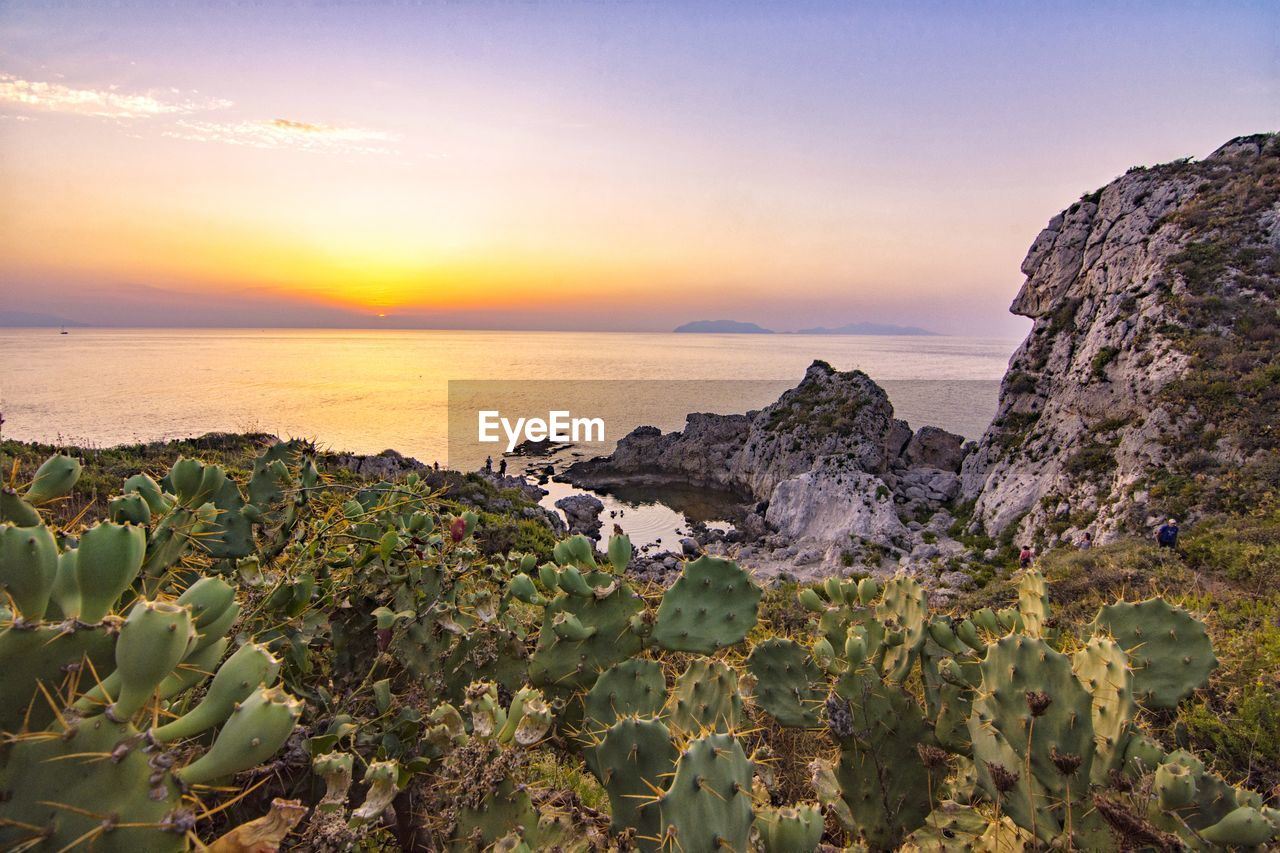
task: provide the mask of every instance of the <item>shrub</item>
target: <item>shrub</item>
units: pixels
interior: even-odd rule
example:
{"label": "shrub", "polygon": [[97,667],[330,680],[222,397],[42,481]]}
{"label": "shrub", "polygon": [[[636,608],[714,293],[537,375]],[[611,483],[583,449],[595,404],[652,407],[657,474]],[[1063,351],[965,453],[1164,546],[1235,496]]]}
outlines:
{"label": "shrub", "polygon": [[1091,377],[1098,380],[1106,380],[1106,368],[1118,355],[1120,351],[1117,347],[1107,346],[1100,349],[1094,356],[1091,362]]}
{"label": "shrub", "polygon": [[1082,446],[1070,456],[1065,464],[1066,471],[1077,478],[1089,475],[1099,477],[1109,474],[1115,469],[1116,463],[1113,448],[1108,445],[1095,442]]}

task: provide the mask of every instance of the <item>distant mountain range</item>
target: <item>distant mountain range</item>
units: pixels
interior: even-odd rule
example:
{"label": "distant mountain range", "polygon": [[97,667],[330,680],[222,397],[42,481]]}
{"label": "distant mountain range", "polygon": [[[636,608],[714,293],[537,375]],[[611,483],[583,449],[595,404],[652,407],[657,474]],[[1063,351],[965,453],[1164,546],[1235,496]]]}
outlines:
{"label": "distant mountain range", "polygon": [[673,330],[677,333],[720,333],[743,334],[773,334],[772,330],[766,329],[754,323],[729,320],[700,320],[687,323]]}
{"label": "distant mountain range", "polygon": [[[939,334],[919,327],[867,322],[860,322],[832,328],[820,327],[804,329],[789,334],[828,335],[886,335],[909,336],[931,336]],[[754,323],[731,320],[700,320],[687,323],[676,328],[674,332],[681,333],[776,334],[773,330],[764,328]]]}

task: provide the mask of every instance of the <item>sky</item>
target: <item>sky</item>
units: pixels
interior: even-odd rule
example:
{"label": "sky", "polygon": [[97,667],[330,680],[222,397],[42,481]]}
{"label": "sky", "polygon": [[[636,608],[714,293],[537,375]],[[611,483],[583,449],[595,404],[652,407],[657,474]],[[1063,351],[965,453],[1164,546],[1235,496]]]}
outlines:
{"label": "sky", "polygon": [[588,2],[322,3],[0,2],[0,309],[116,326],[297,326],[661,330],[695,319],[737,318],[780,330],[863,321],[913,324],[952,334],[1016,336],[1029,322],[1007,314],[1027,247],[1055,213],[1133,166],[1207,154],[1229,138],[1280,127],[1280,5],[1273,2],[977,3]]}

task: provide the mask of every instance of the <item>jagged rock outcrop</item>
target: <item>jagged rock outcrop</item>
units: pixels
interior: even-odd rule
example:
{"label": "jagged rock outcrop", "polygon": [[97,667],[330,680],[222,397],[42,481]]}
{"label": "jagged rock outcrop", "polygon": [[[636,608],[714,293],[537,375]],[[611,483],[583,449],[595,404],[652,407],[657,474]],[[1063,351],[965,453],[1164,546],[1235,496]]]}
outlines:
{"label": "jagged rock outcrop", "polygon": [[602,523],[600,516],[604,509],[604,503],[594,496],[587,494],[574,494],[558,499],[554,505],[565,513],[569,534],[582,534],[594,540],[599,540]]}
{"label": "jagged rock outcrop", "polygon": [[841,372],[818,360],[807,369],[803,380],[752,419],[742,450],[734,457],[730,483],[755,497],[768,497],[778,484],[813,470],[819,461],[837,457],[849,463],[845,467],[875,475],[885,472],[891,459],[889,449],[895,425],[893,409],[884,390],[861,371]]}
{"label": "jagged rock outcrop", "polygon": [[965,456],[963,437],[935,427],[925,425],[912,435],[904,451],[906,461],[909,465],[927,467],[947,471],[955,471],[959,469]]}
{"label": "jagged rock outcrop", "polygon": [[1034,242],[1021,268],[1027,277],[1010,310],[1033,319],[1035,326],[1010,361],[994,422],[962,467],[962,494],[974,503],[974,525],[994,534],[1016,527],[1019,536],[1072,541],[1087,528],[1098,542],[1153,522],[1158,516],[1195,513],[1209,507],[1228,470],[1262,470],[1276,456],[1275,422],[1280,389],[1277,361],[1277,283],[1280,272],[1280,139],[1264,135],[1235,139],[1202,161],[1136,168],[1054,217]]}
{"label": "jagged rock outcrop", "polygon": [[610,456],[575,463],[566,470],[566,479],[582,488],[598,488],[619,485],[661,485],[676,479],[694,486],[732,491],[737,487],[733,477],[735,460],[745,443],[753,420],[759,412],[725,415],[698,413],[688,414],[684,431],[664,434],[654,426],[641,426],[622,438]]}
{"label": "jagged rock outcrop", "polygon": [[[664,434],[652,427],[640,427],[622,439],[612,455],[573,464],[562,478],[582,488],[608,488],[623,485],[689,484],[734,492],[758,507],[738,529],[757,540],[772,530],[777,536],[778,563],[837,566],[865,543],[892,554],[909,555],[919,543],[920,523],[911,528],[903,518],[930,517],[959,493],[962,437],[928,426],[914,434],[905,422],[895,419],[886,392],[861,371],[842,372],[819,360],[809,367],[802,381],[765,409],[740,415],[690,414],[683,432]],[[775,567],[759,556],[755,567],[766,572]]]}

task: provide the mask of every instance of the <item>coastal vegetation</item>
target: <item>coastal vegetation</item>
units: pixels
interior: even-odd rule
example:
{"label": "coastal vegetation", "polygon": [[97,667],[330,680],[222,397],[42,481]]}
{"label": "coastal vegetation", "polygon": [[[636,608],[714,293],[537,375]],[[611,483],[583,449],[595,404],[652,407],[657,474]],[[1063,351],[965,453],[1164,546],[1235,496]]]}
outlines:
{"label": "coastal vegetation", "polygon": [[1050,551],[1028,572],[1003,569],[1012,542],[999,542],[991,581],[941,606],[915,578],[854,572],[816,584],[764,586],[733,560],[703,554],[684,563],[668,588],[632,577],[627,537],[554,540],[544,523],[526,516],[527,500],[477,476],[416,470],[390,480],[358,475],[308,444],[249,436],[71,454],[10,442],[4,444],[0,649],[6,684],[0,703],[0,844],[7,849],[309,849],[815,850],[821,844],[860,849],[1214,849],[1265,845],[1280,835],[1273,787],[1280,782],[1279,640],[1280,512],[1273,492],[1248,511],[1199,524],[1176,551],[1130,539],[1084,551]]}

